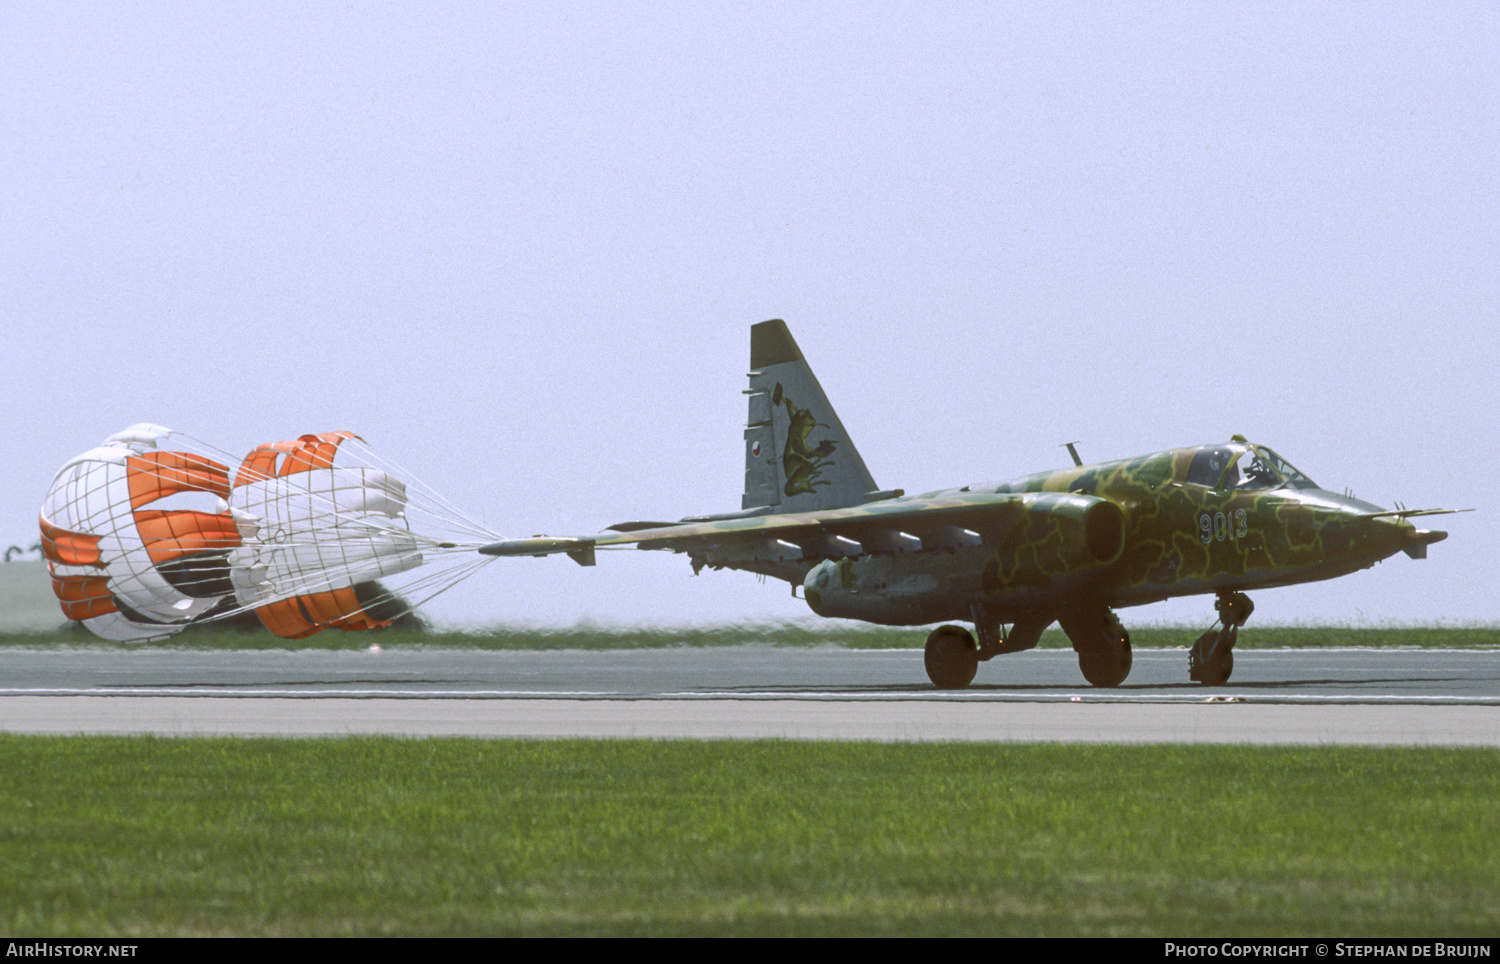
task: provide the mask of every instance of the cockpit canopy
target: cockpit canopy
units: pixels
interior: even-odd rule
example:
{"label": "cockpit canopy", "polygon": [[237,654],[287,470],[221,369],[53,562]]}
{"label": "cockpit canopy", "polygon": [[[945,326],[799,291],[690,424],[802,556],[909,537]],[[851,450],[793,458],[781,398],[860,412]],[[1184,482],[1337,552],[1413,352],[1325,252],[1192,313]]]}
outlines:
{"label": "cockpit canopy", "polygon": [[1247,491],[1282,488],[1303,489],[1318,489],[1318,485],[1269,448],[1240,441],[1237,435],[1235,442],[1200,447],[1194,455],[1185,478],[1185,482],[1223,490]]}

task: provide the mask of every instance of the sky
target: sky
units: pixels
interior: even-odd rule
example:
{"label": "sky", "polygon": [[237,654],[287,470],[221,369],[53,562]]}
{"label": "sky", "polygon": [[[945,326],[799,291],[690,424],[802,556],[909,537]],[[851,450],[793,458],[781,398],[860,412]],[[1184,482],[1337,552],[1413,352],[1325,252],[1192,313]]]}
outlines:
{"label": "sky", "polygon": [[[1342,580],[1257,594],[1257,622],[1493,623],[1500,524],[1489,484],[1499,425],[1500,8],[1488,3],[317,3],[9,3],[0,5],[0,418],[11,445],[0,496],[0,544],[31,544],[41,497],[64,461],[133,422],[156,421],[232,451],[309,432],[349,429],[502,536],[587,534],[613,523],[739,509],[750,324],[784,317],[880,486],[919,492],[1065,466],[1069,441],[1091,462],[1245,435],[1272,447],[1326,488],[1385,505],[1479,509],[1428,522],[1452,534],[1419,563],[1400,556]],[[685,557],[627,550],[584,570],[563,557],[497,560],[428,606],[439,624],[748,624],[811,617],[784,584],[726,571],[693,577]],[[1211,599],[1199,597],[1127,612],[1126,623],[1213,623]]]}

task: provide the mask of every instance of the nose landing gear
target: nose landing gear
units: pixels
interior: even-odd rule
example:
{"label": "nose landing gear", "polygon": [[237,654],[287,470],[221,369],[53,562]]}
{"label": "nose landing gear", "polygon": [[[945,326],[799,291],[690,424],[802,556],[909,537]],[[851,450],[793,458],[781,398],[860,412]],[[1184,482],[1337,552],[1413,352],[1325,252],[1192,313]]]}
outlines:
{"label": "nose landing gear", "polygon": [[1237,639],[1237,631],[1248,619],[1254,607],[1248,596],[1241,592],[1219,593],[1214,606],[1222,624],[1222,628],[1210,630],[1199,637],[1190,651],[1189,670],[1190,679],[1208,686],[1221,686],[1228,682],[1233,670],[1233,647]]}

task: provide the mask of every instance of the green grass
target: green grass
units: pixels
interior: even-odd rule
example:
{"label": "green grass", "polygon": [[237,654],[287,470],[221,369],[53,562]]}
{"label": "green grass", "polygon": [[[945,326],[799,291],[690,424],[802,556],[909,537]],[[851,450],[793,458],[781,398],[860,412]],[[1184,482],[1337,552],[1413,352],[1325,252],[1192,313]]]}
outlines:
{"label": "green grass", "polygon": [[1500,757],[1496,750],[721,742],[396,740],[226,740],[4,737],[0,744],[0,927],[30,935],[818,934],[1289,935],[1493,935],[1500,926]]}
{"label": "green grass", "polygon": [[[783,623],[763,625],[693,628],[646,627],[610,628],[581,625],[568,628],[496,627],[468,632],[395,628],[372,632],[325,631],[302,640],[284,640],[264,630],[206,625],[192,628],[158,646],[195,649],[360,649],[377,642],[384,648],[411,646],[505,650],[586,649],[626,649],[752,645],[795,647],[835,646],[858,649],[921,648],[928,630],[829,623]],[[1500,648],[1500,626],[1441,627],[1258,626],[1253,624],[1240,631],[1238,649],[1291,647],[1302,648],[1358,646],[1367,647]],[[0,633],[0,647],[66,645],[111,648],[123,646],[96,638],[80,625],[43,633]],[[1142,627],[1129,628],[1135,648],[1188,647],[1206,627]],[[1040,648],[1071,648],[1067,638],[1055,627],[1044,633]]]}

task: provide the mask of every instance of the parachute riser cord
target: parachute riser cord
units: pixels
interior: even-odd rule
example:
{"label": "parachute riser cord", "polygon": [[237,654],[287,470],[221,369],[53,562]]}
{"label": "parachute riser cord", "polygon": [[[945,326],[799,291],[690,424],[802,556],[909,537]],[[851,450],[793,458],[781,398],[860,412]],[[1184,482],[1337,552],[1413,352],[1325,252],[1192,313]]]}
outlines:
{"label": "parachute riser cord", "polygon": [[396,475],[409,481],[408,487],[410,496],[422,496],[435,502],[443,511],[427,510],[435,515],[441,515],[453,522],[462,524],[454,527],[474,535],[494,537],[488,528],[455,506],[434,489],[398,463],[375,455],[363,439],[356,439],[359,443],[356,450],[370,466],[381,470],[392,469]]}
{"label": "parachute riser cord", "polygon": [[[366,600],[362,605],[377,605],[382,602],[403,600],[412,611],[462,582],[490,560],[484,557],[474,560],[470,557],[457,565],[451,565],[438,571],[426,573],[396,590],[383,587],[384,591]],[[301,586],[301,591],[290,593],[279,593],[252,603],[245,603],[213,614],[197,621],[213,622],[254,611],[258,609],[301,596],[328,591],[328,584]],[[360,609],[339,613],[335,618],[346,618],[358,614]],[[425,594],[414,600],[410,598],[413,594]]]}

